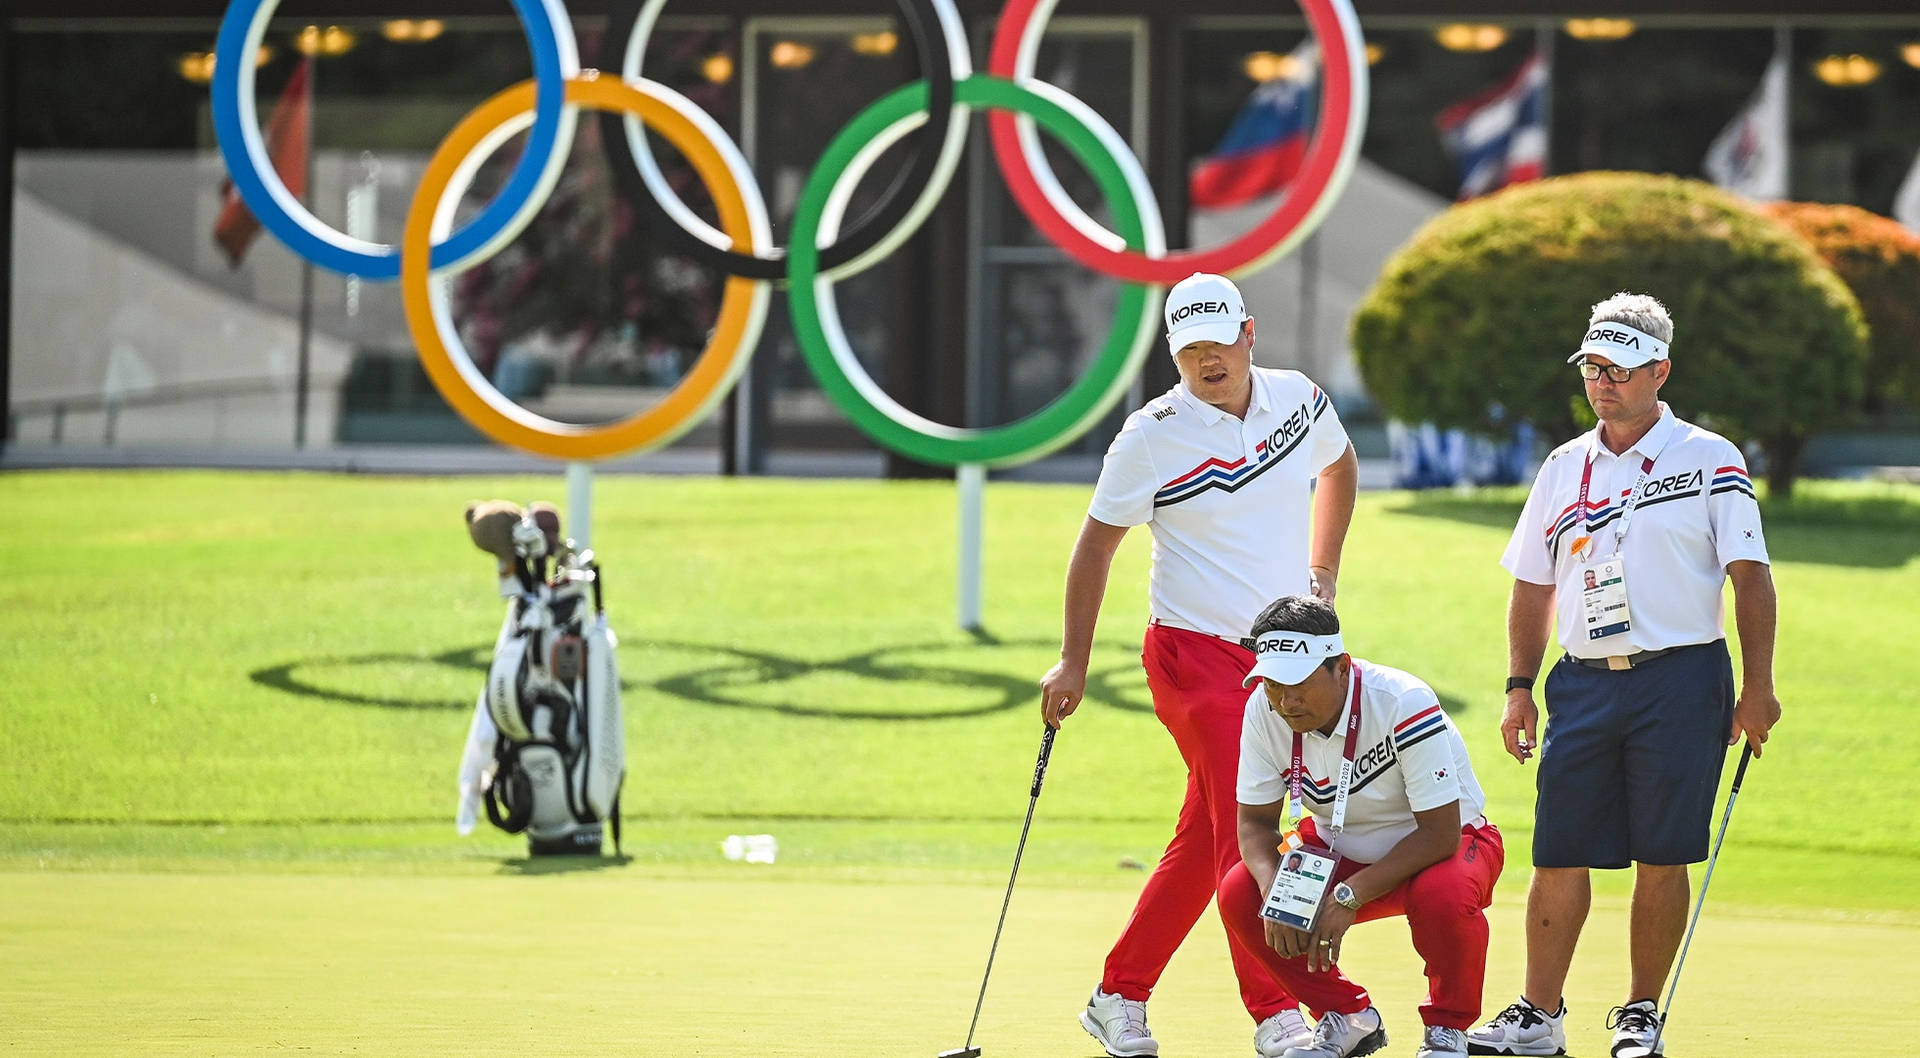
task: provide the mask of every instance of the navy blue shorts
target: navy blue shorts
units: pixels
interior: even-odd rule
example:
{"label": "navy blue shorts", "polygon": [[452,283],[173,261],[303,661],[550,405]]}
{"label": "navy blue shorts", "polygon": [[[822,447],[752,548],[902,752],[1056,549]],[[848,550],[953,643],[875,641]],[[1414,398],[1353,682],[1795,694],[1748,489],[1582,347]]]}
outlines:
{"label": "navy blue shorts", "polygon": [[1686,647],[1627,671],[1593,669],[1564,658],[1549,671],[1544,690],[1547,719],[1537,773],[1533,864],[1538,867],[1624,868],[1635,862],[1666,865],[1694,863],[1707,859],[1712,814],[1736,698],[1729,653],[1724,640]]}

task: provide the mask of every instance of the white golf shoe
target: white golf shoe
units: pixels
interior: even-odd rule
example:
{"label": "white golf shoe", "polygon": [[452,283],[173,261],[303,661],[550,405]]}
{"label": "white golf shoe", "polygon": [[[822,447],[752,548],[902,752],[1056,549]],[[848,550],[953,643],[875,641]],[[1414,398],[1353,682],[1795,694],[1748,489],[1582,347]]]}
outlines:
{"label": "white golf shoe", "polygon": [[1311,1044],[1312,1032],[1300,1010],[1296,1007],[1284,1009],[1261,1021],[1256,1027],[1254,1035],[1255,1055],[1259,1058],[1279,1058],[1291,1047],[1303,1047]]}
{"label": "white golf shoe", "polygon": [[1159,1046],[1148,1028],[1144,1001],[1133,1001],[1116,994],[1107,994],[1097,986],[1085,1009],[1081,1012],[1079,1020],[1084,1029],[1095,1038],[1112,1058],[1155,1058],[1159,1053]]}
{"label": "white golf shoe", "polygon": [[1607,1020],[1607,1028],[1615,1030],[1610,1054],[1615,1058],[1647,1058],[1663,1053],[1655,1048],[1656,1037],[1660,1035],[1660,1018],[1656,1003],[1651,999],[1640,999],[1612,1009]]}
{"label": "white golf shoe", "polygon": [[1281,1058],[1359,1058],[1381,1049],[1388,1041],[1380,1014],[1371,1006],[1350,1016],[1330,1011],[1323,1014],[1306,1046],[1288,1047]]}
{"label": "white golf shoe", "polygon": [[1566,1044],[1564,1027],[1565,1007],[1563,1002],[1559,1011],[1551,1012],[1530,1003],[1523,995],[1484,1025],[1466,1032],[1467,1052],[1474,1055],[1540,1056],[1564,1055]]}
{"label": "white golf shoe", "polygon": [[1463,1030],[1442,1026],[1430,1025],[1425,1028],[1422,1042],[1416,1053],[1416,1058],[1467,1058],[1467,1037]]}

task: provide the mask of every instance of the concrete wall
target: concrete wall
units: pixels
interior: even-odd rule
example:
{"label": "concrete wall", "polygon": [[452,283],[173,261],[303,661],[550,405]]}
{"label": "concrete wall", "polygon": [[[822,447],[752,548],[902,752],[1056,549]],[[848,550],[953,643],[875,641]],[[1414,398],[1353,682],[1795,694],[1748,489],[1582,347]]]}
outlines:
{"label": "concrete wall", "polygon": [[[1264,366],[1300,369],[1337,398],[1354,398],[1365,394],[1346,336],[1352,315],[1387,259],[1423,224],[1452,203],[1361,159],[1339,200],[1311,240],[1269,268],[1237,281],[1258,323],[1256,361]],[[1196,246],[1213,246],[1247,231],[1272,212],[1276,199],[1270,197],[1231,210],[1195,211],[1191,226]],[[1318,264],[1310,276],[1302,276],[1310,257]]]}

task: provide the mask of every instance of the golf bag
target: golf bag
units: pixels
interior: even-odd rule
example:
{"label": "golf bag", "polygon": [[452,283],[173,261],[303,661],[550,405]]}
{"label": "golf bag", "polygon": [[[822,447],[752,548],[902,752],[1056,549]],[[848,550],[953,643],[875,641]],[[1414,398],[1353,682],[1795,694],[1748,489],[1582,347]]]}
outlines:
{"label": "golf bag", "polygon": [[604,616],[599,569],[591,551],[575,551],[570,540],[557,550],[552,578],[545,577],[545,542],[529,518],[514,528],[515,559],[501,589],[511,597],[471,725],[461,772],[460,833],[471,832],[480,801],[491,824],[509,833],[527,833],[530,854],[601,854],[604,823],[610,823],[616,852],[620,842],[619,797],[625,774],[624,723],[614,651],[617,641]]}

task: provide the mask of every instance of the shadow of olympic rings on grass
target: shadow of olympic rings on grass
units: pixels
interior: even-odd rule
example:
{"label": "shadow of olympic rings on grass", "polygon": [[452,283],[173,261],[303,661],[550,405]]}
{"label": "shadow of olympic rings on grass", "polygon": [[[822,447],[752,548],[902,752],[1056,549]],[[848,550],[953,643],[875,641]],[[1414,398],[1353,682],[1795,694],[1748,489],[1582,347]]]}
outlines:
{"label": "shadow of olympic rings on grass", "polygon": [[[978,717],[1024,706],[1038,708],[1038,673],[1030,675],[1010,656],[1054,647],[1053,640],[947,642],[889,645],[835,659],[800,658],[718,644],[662,640],[628,640],[622,695],[649,690],[707,706],[775,712],[791,716],[880,721],[917,721]],[[250,671],[251,682],[298,697],[393,709],[465,709],[473,699],[417,698],[377,694],[354,688],[352,679],[329,685],[304,674],[302,670],[417,664],[430,665],[472,675],[476,694],[489,666],[491,644],[421,655],[389,652],[299,660]],[[753,692],[804,678],[836,675],[881,683],[932,684],[986,692],[990,700],[980,704],[918,708],[906,700],[878,708],[873,698],[833,705],[807,704],[791,692],[769,701]],[[1096,666],[1089,674],[1087,699],[1123,711],[1152,712],[1136,660]],[[722,656],[722,662],[645,681],[632,680],[636,652],[671,652]],[[963,667],[912,659],[912,654],[949,653],[987,665]],[[997,667],[991,663],[996,656],[1010,659]],[[912,693],[926,699],[923,687]]]}
{"label": "shadow of olympic rings on grass", "polygon": [[[1054,646],[1052,639],[967,644],[927,643],[886,646],[832,660],[804,660],[720,645],[664,641],[647,642],[646,648],[729,654],[735,661],[658,680],[650,686],[669,694],[707,705],[778,712],[785,715],[884,721],[940,720],[981,716],[1026,706],[1038,709],[1038,677],[1010,674],[1004,665],[997,670],[959,667],[907,660],[887,661],[891,655],[950,651],[971,658],[1003,651],[1023,651]],[[770,685],[802,677],[836,673],[883,682],[932,683],[985,690],[999,698],[981,705],[915,708],[909,703],[877,709],[869,702],[827,706],[805,705],[791,701],[763,701],[741,697],[738,688]],[[1089,697],[1126,711],[1151,711],[1151,705],[1134,701],[1130,692],[1144,692],[1143,680],[1138,688],[1127,687],[1120,678],[1138,666],[1119,666],[1099,668],[1089,675]]]}
{"label": "shadow of olympic rings on grass", "polygon": [[247,675],[252,683],[292,695],[347,704],[399,709],[450,709],[470,706],[472,697],[464,701],[441,698],[422,699],[368,694],[318,683],[295,674],[302,669],[351,668],[386,665],[428,664],[472,673],[477,684],[483,683],[489,667],[491,643],[478,646],[458,648],[423,657],[417,654],[384,652],[342,657],[321,657],[289,662],[252,671]]}

